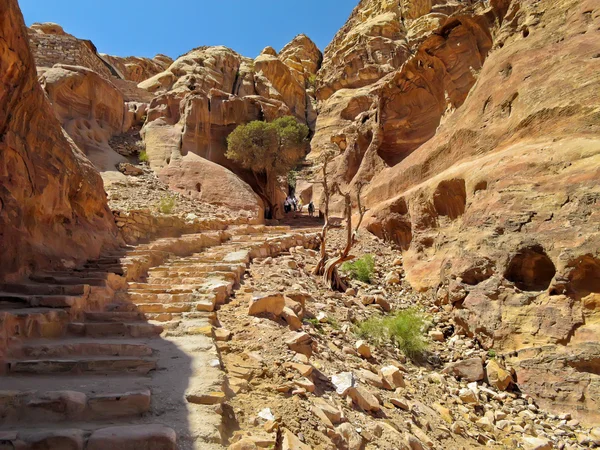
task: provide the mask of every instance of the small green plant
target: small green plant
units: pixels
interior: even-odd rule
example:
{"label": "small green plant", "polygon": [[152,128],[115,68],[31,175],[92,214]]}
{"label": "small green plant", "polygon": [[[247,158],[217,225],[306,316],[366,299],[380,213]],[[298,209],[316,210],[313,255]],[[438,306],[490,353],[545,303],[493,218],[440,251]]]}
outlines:
{"label": "small green plant", "polygon": [[176,204],[176,200],[174,196],[168,195],[166,195],[161,198],[159,205],[159,211],[164,214],[170,214],[173,210]]}
{"label": "small green plant", "polygon": [[306,84],[307,82],[307,87],[316,87],[317,79],[317,75],[315,74],[311,74],[307,79]]}
{"label": "small green plant", "polygon": [[496,358],[497,354],[495,350],[494,349],[490,349],[487,354],[489,358],[493,359]]}
{"label": "small green plant", "polygon": [[311,325],[321,334],[324,332],[323,327],[323,326],[319,321],[318,319],[314,318],[306,318],[302,321]]}
{"label": "small green plant", "polygon": [[357,335],[372,342],[379,344],[390,342],[397,346],[404,354],[410,358],[414,358],[424,352],[427,348],[427,343],[423,334],[423,329],[425,322],[423,315],[416,309],[413,308],[400,311],[392,315],[385,317],[373,317],[359,324],[356,330]]}
{"label": "small green plant", "polygon": [[140,162],[148,162],[149,160],[147,153],[144,149],[143,151],[140,151],[139,154],[138,158]]}
{"label": "small green plant", "polygon": [[374,259],[372,255],[366,255],[361,258],[355,261],[350,262],[346,262],[341,266],[341,270],[346,273],[353,279],[361,281],[367,283],[371,283],[373,276],[375,264]]}

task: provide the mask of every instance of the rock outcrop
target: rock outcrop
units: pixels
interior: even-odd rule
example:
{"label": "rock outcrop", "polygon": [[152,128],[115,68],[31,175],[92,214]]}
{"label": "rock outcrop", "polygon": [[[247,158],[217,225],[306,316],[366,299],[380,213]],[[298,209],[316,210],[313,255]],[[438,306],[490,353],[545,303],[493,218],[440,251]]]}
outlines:
{"label": "rock outcrop", "polygon": [[232,210],[251,212],[252,216],[262,218],[264,214],[264,206],[262,201],[249,185],[227,169],[215,163],[191,153],[180,159],[159,172],[159,178],[167,184],[171,190],[179,192],[193,199],[207,203],[224,206]]}
{"label": "rock outcrop", "polygon": [[0,87],[0,246],[2,250],[2,263],[0,267],[0,278],[17,278],[33,270],[38,270],[98,255],[101,247],[116,240],[116,228],[107,204],[101,178],[83,154],[63,132],[37,80],[35,64],[29,47],[25,25],[16,0],[7,0],[0,5]]}
{"label": "rock outcrop", "polygon": [[[475,2],[471,5],[418,2],[362,2],[326,52],[317,83],[320,110],[311,158],[315,160],[324,150],[334,150],[333,177],[350,190],[357,183],[370,182],[363,192],[369,211],[364,223],[367,229],[405,249],[405,273],[415,288],[438,290],[440,303],[454,306],[456,323],[470,336],[475,336],[484,347],[509,354],[519,388],[536,396],[543,406],[561,412],[576,412],[580,419],[598,422],[599,375],[598,284],[595,280],[600,266],[600,194],[596,181],[600,175],[598,46],[600,14],[596,1],[529,2],[511,1]],[[355,78],[342,74],[345,67]],[[375,45],[383,46],[370,57]],[[409,12],[404,5],[417,7]]]}
{"label": "rock outcrop", "polygon": [[299,36],[286,46],[279,57],[273,49],[267,48],[254,60],[244,57],[225,47],[201,47],[193,50],[179,58],[166,70],[139,84],[140,87],[154,94],[142,133],[151,167],[159,170],[172,164],[185,165],[184,156],[192,154],[217,163],[229,169],[255,188],[258,181],[250,173],[226,158],[226,138],[238,125],[255,120],[272,120],[287,115],[294,115],[299,121],[314,125],[315,113],[312,100],[306,90],[306,80],[315,73],[320,64],[321,54],[313,43],[305,36]]}

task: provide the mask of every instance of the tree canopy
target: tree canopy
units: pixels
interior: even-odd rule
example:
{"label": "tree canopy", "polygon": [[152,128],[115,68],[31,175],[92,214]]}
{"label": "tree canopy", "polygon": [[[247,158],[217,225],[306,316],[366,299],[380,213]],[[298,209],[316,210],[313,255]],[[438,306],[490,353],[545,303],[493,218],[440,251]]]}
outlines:
{"label": "tree canopy", "polygon": [[309,130],[307,126],[298,122],[293,116],[286,116],[271,122],[254,121],[247,124],[238,126],[227,138],[228,147],[226,157],[257,173],[263,173],[270,177],[287,174],[304,157]]}

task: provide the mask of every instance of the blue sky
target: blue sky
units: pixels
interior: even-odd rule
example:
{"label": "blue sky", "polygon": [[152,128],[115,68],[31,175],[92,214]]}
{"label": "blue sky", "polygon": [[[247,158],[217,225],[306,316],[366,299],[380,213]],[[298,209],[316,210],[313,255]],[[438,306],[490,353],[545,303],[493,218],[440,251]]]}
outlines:
{"label": "blue sky", "polygon": [[175,58],[193,48],[204,45],[225,45],[248,57],[256,57],[266,45],[271,45],[278,51],[297,34],[302,33],[307,35],[323,50],[350,15],[358,0],[162,0],[19,0],[27,25],[37,22],[54,22],[59,24],[69,33],[77,37],[91,40],[100,52],[121,56],[144,56],[151,57],[158,53],[163,53]]}

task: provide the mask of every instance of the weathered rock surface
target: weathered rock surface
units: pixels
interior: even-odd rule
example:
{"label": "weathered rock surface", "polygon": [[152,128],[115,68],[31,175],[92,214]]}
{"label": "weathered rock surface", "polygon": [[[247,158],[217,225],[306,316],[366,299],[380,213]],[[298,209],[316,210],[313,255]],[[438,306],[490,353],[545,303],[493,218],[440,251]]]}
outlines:
{"label": "weathered rock surface", "polygon": [[[362,2],[326,52],[317,83],[320,113],[310,158],[316,159],[324,150],[333,149],[339,156],[333,161],[332,177],[351,190],[357,182],[371,182],[364,192],[368,211],[364,224],[369,231],[404,248],[405,277],[419,290],[438,289],[454,305],[456,323],[487,348],[519,352],[511,361],[518,387],[537,396],[543,406],[562,412],[577,410],[578,418],[597,422],[598,374],[593,361],[598,361],[598,283],[594,281],[600,269],[600,217],[597,207],[600,197],[596,181],[600,172],[598,51],[598,4],[566,0],[558,2],[474,2],[470,4],[414,2]],[[365,56],[375,44],[384,46],[371,59]],[[553,386],[561,382],[560,393]],[[352,76],[342,74],[345,67]]]}
{"label": "weathered rock surface", "polygon": [[0,127],[2,138],[0,142],[0,246],[2,250],[2,263],[0,267],[0,277],[18,277],[26,272],[61,265],[61,259],[70,260],[97,256],[102,246],[116,239],[116,228],[107,204],[101,178],[84,155],[64,134],[37,80],[35,64],[27,41],[27,32],[16,0],[7,0],[0,5],[0,78]]}
{"label": "weathered rock surface", "polygon": [[191,153],[170,165],[159,172],[159,178],[168,185],[171,190],[182,193],[188,197],[202,202],[225,207],[238,211],[248,211],[255,217],[262,218],[264,209],[263,202],[250,186],[229,170],[215,163]]}
{"label": "weathered rock surface", "polygon": [[78,146],[83,150],[99,171],[104,172],[112,171],[116,174],[118,164],[126,160],[109,147],[108,141],[112,136],[124,132],[125,110],[125,103],[122,93],[109,81],[90,69],[76,66],[55,65],[54,67],[45,71],[40,78],[40,83],[46,92],[56,114],[65,130]]}

